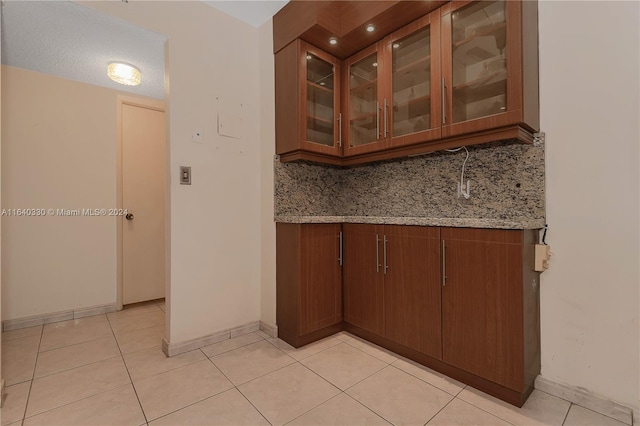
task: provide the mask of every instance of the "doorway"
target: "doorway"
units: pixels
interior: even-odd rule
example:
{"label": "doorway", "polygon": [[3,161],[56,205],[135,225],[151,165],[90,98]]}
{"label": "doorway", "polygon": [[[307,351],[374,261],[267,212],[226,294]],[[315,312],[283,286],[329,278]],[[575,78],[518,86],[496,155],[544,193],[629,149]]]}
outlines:
{"label": "doorway", "polygon": [[119,102],[120,143],[119,148],[120,157],[119,173],[120,185],[119,202],[120,212],[119,224],[120,248],[118,306],[158,299],[165,297],[165,141],[166,134],[164,106],[159,102],[121,98]]}

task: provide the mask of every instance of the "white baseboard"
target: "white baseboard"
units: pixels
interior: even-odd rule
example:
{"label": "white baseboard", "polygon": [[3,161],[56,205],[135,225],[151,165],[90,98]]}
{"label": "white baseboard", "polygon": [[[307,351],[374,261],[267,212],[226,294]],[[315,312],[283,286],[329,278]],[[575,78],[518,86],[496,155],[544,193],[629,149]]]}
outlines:
{"label": "white baseboard", "polygon": [[8,331],[46,324],[81,318],[101,314],[112,312],[116,312],[116,303],[111,304],[94,306],[72,310],[57,312],[15,319],[2,321],[2,331]]}
{"label": "white baseboard", "polygon": [[253,322],[232,328],[223,330],[204,336],[197,338],[175,343],[172,343],[163,338],[162,347],[163,352],[169,357],[177,355],[215,343],[223,341],[228,339],[259,330],[260,326],[260,322]]}
{"label": "white baseboard", "polygon": [[632,409],[590,392],[583,388],[560,383],[538,375],[535,381],[535,388],[550,394],[566,400],[631,426],[635,417],[637,422],[638,415],[634,413]]}
{"label": "white baseboard", "polygon": [[273,325],[267,323],[263,321],[260,321],[260,330],[261,330],[265,333],[271,337],[276,338],[277,338],[278,334],[277,331],[277,325],[273,324]]}

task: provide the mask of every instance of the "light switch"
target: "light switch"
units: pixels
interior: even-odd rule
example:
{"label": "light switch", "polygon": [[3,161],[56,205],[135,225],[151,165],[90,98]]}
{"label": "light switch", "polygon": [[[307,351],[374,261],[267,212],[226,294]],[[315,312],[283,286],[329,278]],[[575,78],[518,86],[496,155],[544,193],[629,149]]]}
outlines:
{"label": "light switch", "polygon": [[191,185],[191,167],[187,166],[180,166],[180,184],[183,185]]}

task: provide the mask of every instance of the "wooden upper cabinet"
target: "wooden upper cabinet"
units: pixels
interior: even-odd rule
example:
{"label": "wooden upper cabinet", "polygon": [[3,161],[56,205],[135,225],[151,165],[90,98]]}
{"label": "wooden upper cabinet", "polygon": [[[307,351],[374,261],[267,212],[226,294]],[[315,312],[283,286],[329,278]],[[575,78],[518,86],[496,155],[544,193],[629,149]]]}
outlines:
{"label": "wooden upper cabinet", "polygon": [[425,16],[386,37],[381,41],[346,60],[343,81],[343,105],[348,118],[344,156],[357,155],[409,144],[440,138],[440,82],[439,12]]}
{"label": "wooden upper cabinet", "polygon": [[385,71],[384,55],[381,48],[383,43],[378,43],[349,58],[346,62],[343,83],[344,90],[343,97],[343,103],[345,107],[346,127],[344,155],[355,155],[384,149],[386,140],[384,135],[385,129],[382,115],[385,87],[384,83]]}
{"label": "wooden upper cabinet", "polygon": [[[282,155],[281,161],[308,160],[346,166],[425,153],[443,149],[502,140],[518,140],[531,144],[539,127],[538,48],[537,0],[485,1],[454,0],[427,14],[413,15],[417,19],[378,39],[361,26],[349,31],[352,36],[340,38],[336,46],[350,43],[351,38],[371,37],[369,46],[342,61],[298,39],[276,52],[276,153]],[[351,1],[341,6],[353,18],[364,11]],[[406,6],[405,13],[417,13],[415,2],[398,2],[397,9]],[[319,15],[332,22],[325,13]]]}
{"label": "wooden upper cabinet", "polygon": [[275,55],[276,93],[276,154],[283,154],[301,152],[312,152],[327,156],[339,157],[341,153],[342,138],[341,134],[340,89],[340,62],[330,55],[300,40],[296,40]]}
{"label": "wooden upper cabinet", "polygon": [[442,20],[442,85],[445,91],[443,126],[443,137],[470,133],[512,125],[522,125],[529,131],[539,131],[537,24],[537,2],[496,0],[498,1],[454,1],[441,8]]}

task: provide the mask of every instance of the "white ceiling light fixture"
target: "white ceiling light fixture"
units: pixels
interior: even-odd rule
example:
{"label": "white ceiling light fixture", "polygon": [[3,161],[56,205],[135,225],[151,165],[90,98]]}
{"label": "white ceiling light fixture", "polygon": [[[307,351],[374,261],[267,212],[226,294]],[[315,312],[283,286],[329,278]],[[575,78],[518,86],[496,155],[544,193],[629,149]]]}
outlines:
{"label": "white ceiling light fixture", "polygon": [[372,24],[368,24],[366,27],[366,31],[369,32],[374,32],[375,30],[375,26]]}
{"label": "white ceiling light fixture", "polygon": [[110,79],[120,84],[131,86],[138,86],[141,82],[141,74],[139,69],[132,65],[122,62],[112,62],[108,64],[107,74]]}

